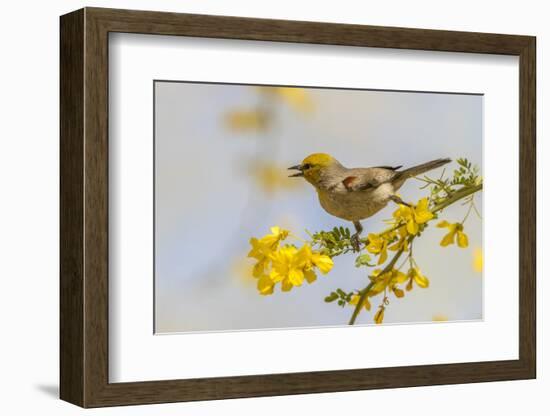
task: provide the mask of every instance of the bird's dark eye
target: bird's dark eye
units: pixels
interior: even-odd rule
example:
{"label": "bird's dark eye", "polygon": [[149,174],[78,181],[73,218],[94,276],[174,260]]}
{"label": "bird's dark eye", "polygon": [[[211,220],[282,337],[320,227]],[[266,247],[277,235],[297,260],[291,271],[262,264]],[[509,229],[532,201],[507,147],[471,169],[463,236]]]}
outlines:
{"label": "bird's dark eye", "polygon": [[311,168],[311,164],[307,163],[303,165],[302,166],[302,170],[307,170]]}

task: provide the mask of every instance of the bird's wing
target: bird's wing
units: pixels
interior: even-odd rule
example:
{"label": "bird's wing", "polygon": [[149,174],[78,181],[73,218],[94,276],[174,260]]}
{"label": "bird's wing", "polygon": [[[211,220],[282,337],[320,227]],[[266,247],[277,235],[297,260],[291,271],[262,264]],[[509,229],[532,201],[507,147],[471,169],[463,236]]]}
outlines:
{"label": "bird's wing", "polygon": [[341,181],[347,191],[352,192],[365,190],[375,188],[384,183],[390,182],[396,175],[394,168],[384,167],[375,167],[371,168],[362,168],[350,169],[346,177]]}

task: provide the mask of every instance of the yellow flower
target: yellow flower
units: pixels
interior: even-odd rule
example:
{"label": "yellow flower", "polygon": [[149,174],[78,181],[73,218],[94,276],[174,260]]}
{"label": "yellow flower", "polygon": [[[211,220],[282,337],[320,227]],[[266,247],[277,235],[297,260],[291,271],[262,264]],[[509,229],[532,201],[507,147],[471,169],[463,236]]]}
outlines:
{"label": "yellow flower", "polygon": [[259,278],[264,275],[265,272],[269,265],[270,257],[274,251],[278,249],[279,242],[287,238],[289,231],[282,229],[277,226],[275,226],[270,229],[272,234],[268,234],[260,239],[254,238],[250,238],[250,244],[252,247],[248,254],[248,257],[256,259],[257,261],[253,268],[253,276]]}
{"label": "yellow flower", "polygon": [[254,277],[258,279],[257,286],[259,292],[263,295],[272,294],[277,283],[281,283],[281,291],[289,291],[295,286],[301,286],[304,280],[312,284],[317,278],[315,268],[323,274],[329,273],[333,266],[333,260],[328,256],[318,251],[313,251],[310,244],[306,243],[299,249],[292,245],[286,245],[280,248],[280,242],[288,238],[289,232],[274,225],[271,229],[271,233],[259,239],[255,238],[250,238],[251,249],[247,256],[257,260],[252,273]]}
{"label": "yellow flower", "polygon": [[[382,292],[388,287],[393,291],[396,287],[396,285],[404,283],[407,279],[407,275],[397,269],[393,269],[383,274],[382,275],[380,270],[374,270],[372,278],[374,283],[369,292],[369,296],[374,296]],[[395,295],[399,297],[401,296]]]}
{"label": "yellow flower", "polygon": [[473,267],[475,271],[481,273],[483,270],[483,252],[481,248],[477,248],[474,250],[473,257],[474,255],[473,263]]}
{"label": "yellow flower", "polygon": [[258,280],[257,286],[258,290],[261,295],[269,295],[273,293],[275,284],[269,275],[262,275]]}
{"label": "yellow flower", "polygon": [[232,130],[241,132],[248,131],[262,131],[266,129],[268,124],[268,115],[264,112],[260,110],[236,110],[227,114],[225,120],[226,126]]}
{"label": "yellow flower", "polygon": [[420,288],[425,288],[429,287],[429,279],[420,272],[420,270],[416,267],[410,268],[407,274],[407,279],[408,277],[409,281],[406,288],[407,290],[411,290],[412,288],[413,280]]}
{"label": "yellow flower", "polygon": [[399,238],[399,240],[387,248],[390,249],[388,250],[395,251],[402,250],[406,252],[408,249],[409,242],[408,241],[408,233],[406,228],[401,226],[398,230]]}
{"label": "yellow flower", "polygon": [[282,282],[282,290],[287,291],[291,290],[293,286],[301,286],[304,279],[304,264],[301,256],[297,255],[298,251],[295,246],[286,246],[281,248],[276,252],[271,255],[272,265],[273,269],[270,277],[275,283]]}
{"label": "yellow flower", "polygon": [[444,236],[440,243],[441,246],[445,247],[456,242],[459,247],[464,248],[468,247],[468,239],[467,235],[463,232],[464,226],[460,223],[450,223],[444,220],[437,224],[437,227],[442,228],[448,228],[449,232]]}
{"label": "yellow flower", "polygon": [[381,275],[381,269],[375,269],[372,275],[369,277],[373,283],[373,285],[369,291],[368,296],[374,296],[380,293],[384,290],[387,285],[387,276],[390,274],[386,273]]}
{"label": "yellow flower", "polygon": [[278,248],[279,242],[287,238],[289,233],[289,231],[282,229],[278,226],[270,227],[271,233],[259,239],[255,238],[254,237],[250,239],[250,244],[252,247],[247,256],[261,261],[271,254],[271,253]]}
{"label": "yellow flower", "polygon": [[313,261],[313,253],[309,244],[305,244],[296,254],[296,263],[300,265],[303,270],[304,276],[307,282],[310,283],[314,282],[317,278],[317,277],[313,269],[314,266]]}
{"label": "yellow flower", "polygon": [[319,252],[313,252],[311,256],[311,260],[314,266],[317,267],[322,274],[326,274],[333,268],[334,262],[329,256],[320,254]]}
{"label": "yellow flower", "polygon": [[263,243],[256,238],[251,238],[250,241],[252,248],[248,253],[248,257],[255,258],[257,261],[253,268],[253,276],[257,278],[263,275],[265,270],[269,264],[269,260],[268,256],[270,255],[272,251],[271,247]]}
{"label": "yellow flower", "polygon": [[270,228],[271,234],[269,234],[261,238],[261,242],[267,245],[273,246],[278,244],[280,241],[285,240],[288,236],[290,231],[282,229],[278,226],[274,226]]}
{"label": "yellow flower", "polygon": [[334,264],[332,259],[328,256],[324,255],[317,251],[312,251],[309,244],[305,244],[298,252],[297,255],[299,258],[299,262],[303,265],[305,277],[309,284],[316,280],[316,275],[313,269],[315,267],[323,274],[327,274],[332,268]]}
{"label": "yellow flower", "polygon": [[306,244],[299,249],[293,246],[286,246],[271,254],[270,258],[272,262],[272,270],[270,277],[274,283],[281,282],[281,287],[283,291],[289,291],[295,286],[301,286],[304,279],[309,283],[315,282],[317,276],[314,270],[315,266],[323,274],[329,273],[333,266],[333,261],[329,256],[323,255],[316,251],[312,251],[309,244]]}
{"label": "yellow flower", "polygon": [[448,321],[448,317],[445,315],[439,314],[432,316],[432,321],[435,322],[443,322]]}
{"label": "yellow flower", "polygon": [[377,324],[381,324],[383,323],[385,307],[382,304],[374,316],[374,322]]}
{"label": "yellow flower", "polygon": [[379,265],[385,262],[387,258],[387,252],[388,240],[376,234],[368,234],[369,245],[367,247],[367,251],[373,254],[379,254],[378,266]]}
{"label": "yellow flower", "polygon": [[394,294],[397,298],[401,298],[404,297],[405,293],[404,291],[396,286],[393,286],[391,289]]}
{"label": "yellow flower", "polygon": [[[372,310],[371,309],[371,305],[367,295],[365,296],[363,301],[362,304],[361,308],[365,308],[368,311]],[[357,305],[360,299],[360,295],[358,294],[354,294],[356,295],[353,295],[349,303],[350,305],[355,306]]]}
{"label": "yellow flower", "polygon": [[409,234],[416,235],[419,230],[419,225],[427,222],[435,216],[428,208],[429,203],[427,198],[421,198],[416,206],[409,207],[404,205],[400,205],[393,215],[396,220],[400,221],[402,220],[406,222],[406,229]]}

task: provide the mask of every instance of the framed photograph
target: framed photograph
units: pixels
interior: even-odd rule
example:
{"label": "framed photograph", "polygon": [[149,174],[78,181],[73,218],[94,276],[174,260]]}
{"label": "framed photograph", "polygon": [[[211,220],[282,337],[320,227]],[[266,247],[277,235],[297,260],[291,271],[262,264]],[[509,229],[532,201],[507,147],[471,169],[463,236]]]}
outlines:
{"label": "framed photograph", "polygon": [[61,16],[61,305],[60,398],[83,407],[92,407],[525,379],[536,377],[535,288],[536,209],[535,144],[535,37],[491,34],[90,8]]}

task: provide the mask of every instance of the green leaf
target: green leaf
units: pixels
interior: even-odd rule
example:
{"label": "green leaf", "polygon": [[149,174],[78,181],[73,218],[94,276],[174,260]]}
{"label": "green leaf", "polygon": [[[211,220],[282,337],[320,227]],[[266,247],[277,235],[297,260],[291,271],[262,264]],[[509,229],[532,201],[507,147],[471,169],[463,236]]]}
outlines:
{"label": "green leaf", "polygon": [[334,292],[331,292],[331,294],[324,298],[324,301],[328,303],[335,301],[337,298],[338,300],[338,294]]}
{"label": "green leaf", "polygon": [[357,257],[355,261],[355,265],[356,267],[367,266],[372,267],[375,265],[370,264],[371,260],[372,260],[370,255],[366,253]]}

